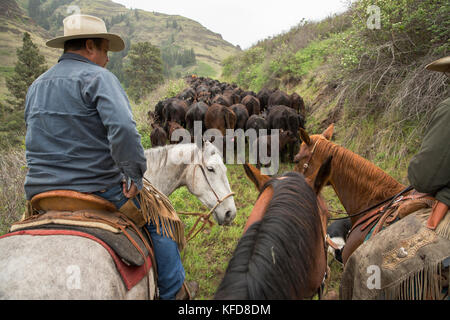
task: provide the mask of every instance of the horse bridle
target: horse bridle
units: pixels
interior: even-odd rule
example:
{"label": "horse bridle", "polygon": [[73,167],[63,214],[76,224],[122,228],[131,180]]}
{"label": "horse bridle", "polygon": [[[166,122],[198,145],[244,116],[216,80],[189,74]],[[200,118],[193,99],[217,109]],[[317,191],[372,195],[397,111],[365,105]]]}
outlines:
{"label": "horse bridle", "polygon": [[315,152],[316,148],[317,145],[319,141],[324,139],[326,138],[319,137],[315,143],[312,149],[308,159],[303,166],[303,170],[302,173],[305,177],[306,176],[306,172],[310,165],[310,163]]}
{"label": "horse bridle", "polygon": [[[194,177],[195,175],[195,171],[197,167],[201,167],[200,168],[207,183],[216,198],[216,203],[210,211],[206,214],[202,213],[186,212],[179,212],[180,214],[189,215],[194,215],[199,217],[194,224],[194,225],[186,237],[186,242],[192,239],[205,227],[207,223],[212,227],[213,223],[210,218],[215,209],[223,202],[230,197],[235,195],[235,193],[231,192],[222,198],[218,196],[208,178],[204,167],[203,158],[202,159],[202,163],[195,165],[194,170]],[[194,233],[197,226],[200,221],[203,222],[202,226]]]}

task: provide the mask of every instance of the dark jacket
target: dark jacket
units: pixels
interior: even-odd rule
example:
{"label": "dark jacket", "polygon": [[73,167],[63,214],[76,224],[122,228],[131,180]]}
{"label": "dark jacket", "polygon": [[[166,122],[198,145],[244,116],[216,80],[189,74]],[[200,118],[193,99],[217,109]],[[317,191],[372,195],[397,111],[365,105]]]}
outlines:
{"label": "dark jacket", "polygon": [[95,192],[119,184],[124,176],[130,177],[140,190],[142,186],[142,178],[146,168],[146,158],[127,97],[117,78],[108,70],[99,66],[79,54],[67,53],[62,55],[57,64],[35,80],[28,90],[25,109],[25,119],[27,127],[26,140],[26,156],[28,171],[25,182],[25,190],[27,199],[41,192],[57,189],[67,189],[82,192]]}
{"label": "dark jacket", "polygon": [[448,98],[440,103],[432,115],[430,123],[423,140],[420,150],[412,159],[409,165],[408,172],[408,177],[411,184],[418,192],[430,193],[438,200],[449,206],[450,206],[450,98]]}

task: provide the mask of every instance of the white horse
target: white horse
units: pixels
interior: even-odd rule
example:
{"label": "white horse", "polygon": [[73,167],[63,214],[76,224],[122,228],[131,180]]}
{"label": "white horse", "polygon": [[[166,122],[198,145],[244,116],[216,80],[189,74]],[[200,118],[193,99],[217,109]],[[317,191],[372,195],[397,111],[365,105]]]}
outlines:
{"label": "white horse", "polygon": [[[81,237],[66,235],[54,235],[42,236],[23,235],[0,238],[0,299],[154,299],[156,284],[154,283],[153,270],[136,285],[131,290],[127,290],[112,258],[105,248],[97,242]],[[168,196],[177,188],[184,185],[208,207],[212,208],[217,202],[231,193],[226,174],[226,168],[217,148],[207,141],[202,149],[193,144],[182,144],[145,150],[148,166],[148,170],[145,175],[155,187]],[[229,197],[215,208],[213,215],[219,224],[229,224],[236,215],[236,209],[233,197]],[[198,159],[190,164],[182,155]]]}
{"label": "white horse", "polygon": [[[196,144],[192,143],[188,144],[178,144],[169,146],[153,148],[145,151],[147,162],[147,170],[144,176],[160,191],[167,196],[179,187],[184,186],[204,204],[210,209],[232,192],[226,175],[227,169],[217,148],[211,142],[205,142],[203,148],[199,149]],[[228,224],[235,218],[236,210],[233,197],[227,197],[213,212],[213,216],[219,225]]]}

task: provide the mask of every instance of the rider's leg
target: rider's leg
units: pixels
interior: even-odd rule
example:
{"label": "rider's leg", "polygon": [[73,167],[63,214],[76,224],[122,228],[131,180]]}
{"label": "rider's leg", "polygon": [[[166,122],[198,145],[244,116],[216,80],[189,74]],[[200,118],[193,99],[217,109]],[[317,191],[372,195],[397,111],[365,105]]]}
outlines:
{"label": "rider's leg", "polygon": [[[175,299],[175,296],[182,286],[185,276],[185,272],[183,268],[179,251],[176,242],[172,239],[156,232],[156,227],[151,223],[145,225],[151,236],[157,265],[158,279],[158,283],[160,299]],[[119,211],[122,206],[129,200],[123,193],[122,185],[120,184],[101,192],[95,192],[94,194],[102,197],[115,204]],[[139,209],[140,207],[136,198],[132,198],[134,203]],[[160,230],[162,229],[160,225]]]}

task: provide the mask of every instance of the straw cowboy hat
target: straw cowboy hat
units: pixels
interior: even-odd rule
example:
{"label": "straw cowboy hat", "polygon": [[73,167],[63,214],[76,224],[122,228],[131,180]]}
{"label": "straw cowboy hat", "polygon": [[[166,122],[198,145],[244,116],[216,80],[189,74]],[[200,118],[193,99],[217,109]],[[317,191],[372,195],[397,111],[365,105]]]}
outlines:
{"label": "straw cowboy hat", "polygon": [[124,42],[121,37],[115,34],[108,33],[104,21],[96,16],[77,14],[66,17],[63,21],[64,29],[64,36],[55,38],[48,41],[46,45],[53,48],[64,48],[64,42],[72,39],[93,38],[101,38],[109,40],[109,50],[116,52],[123,50],[125,46]]}
{"label": "straw cowboy hat", "polygon": [[450,56],[449,56],[442,58],[435,61],[431,63],[426,66],[426,69],[434,71],[445,72],[450,72]]}

